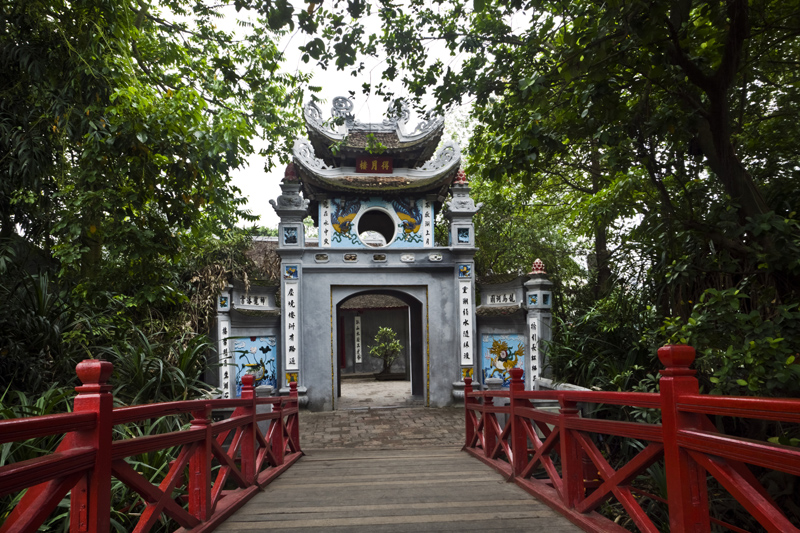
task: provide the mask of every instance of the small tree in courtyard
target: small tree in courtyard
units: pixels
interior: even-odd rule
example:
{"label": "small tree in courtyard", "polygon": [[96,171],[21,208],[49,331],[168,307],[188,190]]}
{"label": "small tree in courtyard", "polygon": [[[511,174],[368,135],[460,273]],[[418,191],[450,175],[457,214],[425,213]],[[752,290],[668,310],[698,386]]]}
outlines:
{"label": "small tree in courtyard", "polygon": [[380,327],[374,339],[375,344],[369,350],[370,356],[383,360],[383,368],[381,373],[388,373],[393,363],[399,356],[403,348],[399,341],[396,337],[396,333],[389,327]]}

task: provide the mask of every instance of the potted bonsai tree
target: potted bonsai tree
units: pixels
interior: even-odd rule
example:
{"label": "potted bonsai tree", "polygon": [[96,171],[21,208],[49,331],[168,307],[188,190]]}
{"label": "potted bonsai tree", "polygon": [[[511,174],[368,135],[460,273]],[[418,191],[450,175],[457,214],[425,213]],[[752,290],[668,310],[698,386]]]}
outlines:
{"label": "potted bonsai tree", "polygon": [[389,327],[380,327],[374,339],[375,344],[368,350],[371,357],[377,358],[383,360],[383,367],[381,372],[375,376],[379,379],[386,379],[390,374],[391,365],[399,356],[403,348],[399,341],[396,337],[396,333]]}

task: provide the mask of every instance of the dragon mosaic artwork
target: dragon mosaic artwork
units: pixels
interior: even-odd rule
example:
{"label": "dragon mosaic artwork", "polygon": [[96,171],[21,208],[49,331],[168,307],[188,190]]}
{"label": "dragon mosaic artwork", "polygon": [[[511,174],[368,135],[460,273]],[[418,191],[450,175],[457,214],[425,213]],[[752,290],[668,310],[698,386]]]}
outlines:
{"label": "dragon mosaic artwork", "polygon": [[398,237],[398,240],[409,242],[422,242],[422,237],[419,232],[423,221],[423,216],[421,211],[413,199],[404,200],[402,199],[396,199],[391,202],[396,214],[400,220],[398,227],[402,230]]}
{"label": "dragon mosaic artwork", "polygon": [[357,236],[350,231],[353,229],[353,222],[361,207],[361,202],[357,199],[349,200],[343,199],[341,200],[332,200],[331,224],[335,232],[332,238],[333,242],[341,242],[343,239],[351,241],[355,245],[358,241]]}
{"label": "dragon mosaic artwork", "polygon": [[491,346],[486,351],[484,358],[486,362],[484,373],[485,378],[495,377],[503,379],[503,386],[510,384],[510,369],[519,366],[519,362],[524,359],[524,347],[522,342],[518,343],[516,349],[512,351],[509,345],[509,340],[502,338],[493,338]]}

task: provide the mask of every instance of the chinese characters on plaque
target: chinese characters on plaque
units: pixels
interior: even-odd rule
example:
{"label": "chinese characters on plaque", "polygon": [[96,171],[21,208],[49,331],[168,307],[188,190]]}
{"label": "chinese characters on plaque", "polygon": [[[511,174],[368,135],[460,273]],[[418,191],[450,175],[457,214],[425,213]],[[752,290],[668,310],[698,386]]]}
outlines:
{"label": "chinese characters on plaque", "polygon": [[393,162],[391,157],[356,157],[356,173],[382,173],[389,174],[393,173]]}
{"label": "chinese characters on plaque", "polygon": [[538,316],[528,317],[529,349],[530,357],[531,385],[540,376],[540,356],[539,345],[541,322]]}
{"label": "chinese characters on plaque", "polygon": [[471,281],[466,281],[462,280],[458,282],[459,292],[458,298],[459,304],[459,314],[460,334],[459,338],[460,346],[460,360],[462,366],[469,366],[473,365],[473,350],[474,346],[473,331],[472,298]]}
{"label": "chinese characters on plaque", "polygon": [[241,309],[266,309],[271,307],[270,298],[268,294],[248,293],[241,291],[235,290],[233,294],[233,307]]}
{"label": "chinese characters on plaque", "polygon": [[361,317],[357,315],[354,319],[355,347],[355,363],[363,363],[362,350],[362,344]]}
{"label": "chinese characters on plaque", "polygon": [[485,295],[486,300],[482,303],[491,305],[506,304],[517,304],[519,303],[516,296],[514,292],[508,292],[510,293],[490,294]]}

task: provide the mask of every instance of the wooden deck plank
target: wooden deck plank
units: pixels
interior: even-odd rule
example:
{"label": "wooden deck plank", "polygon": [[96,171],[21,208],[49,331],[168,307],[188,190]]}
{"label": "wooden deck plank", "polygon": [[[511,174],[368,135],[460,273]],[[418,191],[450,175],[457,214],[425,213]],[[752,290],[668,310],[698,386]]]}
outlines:
{"label": "wooden deck plank", "polygon": [[355,448],[348,450],[314,450],[257,495],[216,531],[223,533],[258,531],[299,533],[306,531],[341,531],[386,533],[436,531],[527,531],[545,525],[548,532],[561,533],[580,531],[576,526],[498,475],[492,469],[454,448],[368,450]]}

